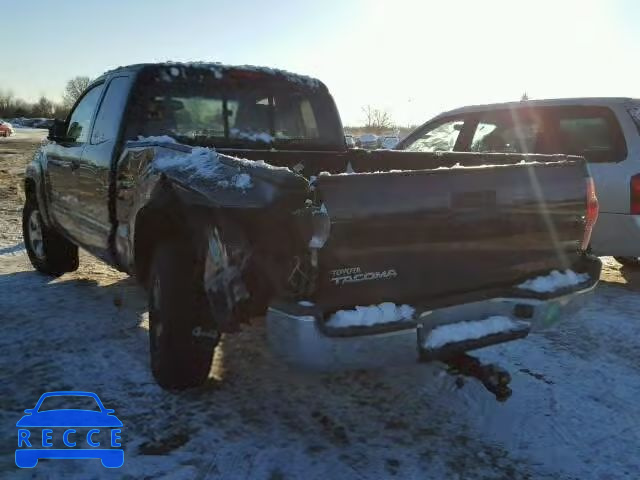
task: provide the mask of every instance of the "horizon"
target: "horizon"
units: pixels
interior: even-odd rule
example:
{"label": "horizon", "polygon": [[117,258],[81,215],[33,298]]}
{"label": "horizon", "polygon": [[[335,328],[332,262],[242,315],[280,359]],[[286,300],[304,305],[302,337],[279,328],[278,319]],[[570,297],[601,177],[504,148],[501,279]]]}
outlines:
{"label": "horizon", "polygon": [[[402,0],[390,7],[384,2],[326,0],[325,4],[298,4],[289,0],[267,8],[252,0],[241,5],[214,5],[204,0],[183,0],[180,10],[167,8],[168,1],[111,2],[108,6],[95,0],[54,5],[42,0],[34,0],[26,4],[10,4],[4,7],[5,37],[17,45],[3,53],[0,88],[30,102],[43,95],[54,101],[60,101],[67,81],[76,75],[94,78],[120,65],[162,61],[218,61],[228,64],[251,64],[279,68],[321,79],[333,94],[346,126],[361,125],[363,118],[361,108],[367,105],[388,111],[398,126],[421,124],[438,113],[465,105],[517,101],[525,91],[531,99],[593,96],[640,97],[640,88],[635,85],[640,68],[633,60],[640,34],[633,29],[640,16],[640,5],[628,0],[553,3],[549,1],[521,3],[518,9],[503,0],[482,3],[464,2],[453,5]],[[59,31],[50,41],[42,32]],[[100,23],[77,19],[100,18]]]}

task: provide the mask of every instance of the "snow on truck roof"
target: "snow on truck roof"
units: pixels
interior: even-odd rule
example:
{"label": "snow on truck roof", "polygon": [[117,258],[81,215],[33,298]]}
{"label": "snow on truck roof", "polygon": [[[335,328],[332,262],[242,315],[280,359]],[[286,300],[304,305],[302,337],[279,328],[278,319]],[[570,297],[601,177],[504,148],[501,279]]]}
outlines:
{"label": "snow on truck roof", "polygon": [[640,99],[636,99],[631,97],[578,97],[574,98],[562,98],[548,99],[530,100],[488,104],[470,105],[443,112],[437,117],[459,114],[470,113],[492,110],[514,108],[520,108],[528,106],[533,107],[572,106],[607,106],[640,102]]}
{"label": "snow on truck roof", "polygon": [[159,63],[145,63],[122,66],[105,72],[98,80],[115,73],[127,71],[133,71],[137,72],[146,68],[156,67],[197,68],[211,71],[218,78],[222,78],[226,72],[237,71],[254,72],[281,78],[293,83],[310,88],[317,88],[326,87],[321,81],[315,78],[290,72],[282,69],[267,67],[248,65],[230,65],[217,62],[163,62]]}

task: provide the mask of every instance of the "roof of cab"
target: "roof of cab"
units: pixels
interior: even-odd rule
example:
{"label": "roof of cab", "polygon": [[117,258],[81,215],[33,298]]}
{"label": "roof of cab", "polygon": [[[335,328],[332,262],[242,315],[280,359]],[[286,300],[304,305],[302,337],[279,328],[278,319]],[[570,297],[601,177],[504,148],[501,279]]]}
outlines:
{"label": "roof of cab", "polygon": [[628,97],[579,97],[575,98],[563,98],[551,99],[529,100],[513,102],[475,105],[466,106],[444,112],[438,115],[438,117],[492,110],[519,108],[530,106],[531,107],[575,106],[610,106],[620,104],[624,105],[627,104],[640,102],[639,99]]}
{"label": "roof of cab", "polygon": [[290,72],[285,70],[267,67],[247,65],[230,65],[217,62],[162,62],[160,63],[145,63],[122,66],[108,71],[101,75],[96,81],[101,80],[111,75],[119,73],[130,72],[136,73],[146,68],[156,67],[177,68],[198,68],[211,71],[218,78],[222,78],[227,71],[245,71],[258,72],[279,77],[302,86],[310,88],[327,88],[320,80],[315,78]]}

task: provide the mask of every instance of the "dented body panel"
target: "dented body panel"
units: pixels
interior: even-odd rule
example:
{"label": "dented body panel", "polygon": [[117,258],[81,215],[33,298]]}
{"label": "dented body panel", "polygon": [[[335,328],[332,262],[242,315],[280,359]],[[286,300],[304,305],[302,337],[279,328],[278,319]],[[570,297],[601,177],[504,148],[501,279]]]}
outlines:
{"label": "dented body panel", "polygon": [[[217,211],[221,209],[236,210],[268,209],[290,195],[296,196],[298,202],[303,202],[308,193],[308,182],[303,178],[285,169],[278,170],[224,156],[207,149],[199,149],[173,143],[143,141],[139,142],[128,142],[116,166],[116,219],[114,245],[118,264],[130,273],[134,273],[134,242],[138,215],[144,209],[155,204],[171,208],[164,203],[168,197],[173,197],[174,208],[182,207],[187,209],[199,207]],[[190,169],[187,162],[193,151],[202,151],[203,162],[216,166],[209,170]],[[241,175],[249,175],[251,183],[242,188],[229,183]],[[186,160],[181,166],[181,158]]]}

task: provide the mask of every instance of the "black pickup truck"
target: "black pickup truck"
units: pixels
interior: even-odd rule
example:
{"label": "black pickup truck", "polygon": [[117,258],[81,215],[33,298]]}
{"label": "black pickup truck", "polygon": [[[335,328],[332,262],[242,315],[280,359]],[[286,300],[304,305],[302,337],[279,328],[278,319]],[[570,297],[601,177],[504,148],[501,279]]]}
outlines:
{"label": "black pickup truck", "polygon": [[474,348],[524,337],[533,328],[553,323],[565,309],[575,307],[597,284],[601,262],[585,251],[597,212],[595,192],[583,158],[562,156],[348,150],[339,115],[327,88],[316,79],[259,67],[168,63],[136,65],[112,70],[91,83],[65,120],[54,123],[48,139],[27,169],[23,220],[25,245],[34,268],[55,277],[78,268],[78,245],[120,270],[135,275],[148,290],[151,367],[157,382],[167,389],[181,389],[201,384],[208,376],[215,347],[222,333],[236,332],[243,321],[266,312],[267,335],[274,352],[303,367],[333,368],[385,365],[402,359],[451,360]]}

